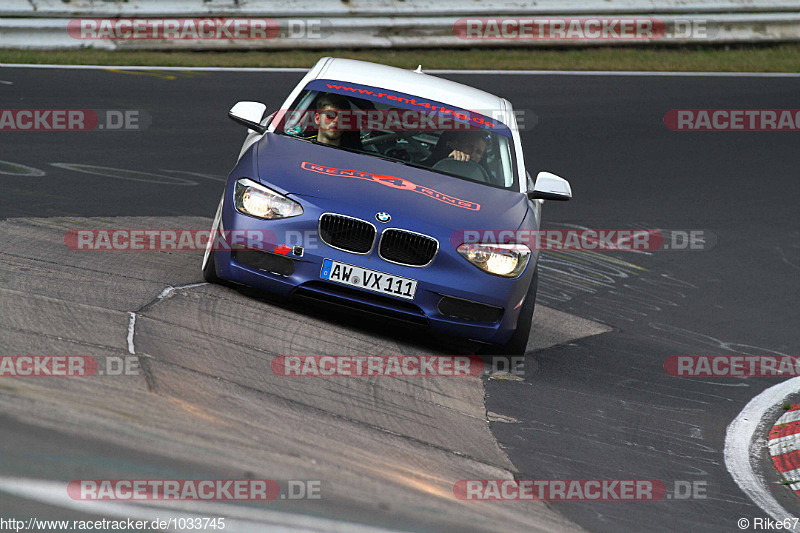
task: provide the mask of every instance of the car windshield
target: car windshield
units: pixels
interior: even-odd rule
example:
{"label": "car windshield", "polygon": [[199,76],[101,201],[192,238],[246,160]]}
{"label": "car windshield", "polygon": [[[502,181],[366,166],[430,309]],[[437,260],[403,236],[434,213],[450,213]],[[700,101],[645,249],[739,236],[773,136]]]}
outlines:
{"label": "car windshield", "polygon": [[275,129],[276,133],[364,154],[499,188],[518,190],[515,174],[514,150],[510,135],[497,130],[509,131],[505,126],[482,115],[453,108],[437,107],[432,111],[428,102],[417,103],[417,99],[404,99],[421,108],[415,109],[386,102],[306,88],[292,106],[281,115]]}

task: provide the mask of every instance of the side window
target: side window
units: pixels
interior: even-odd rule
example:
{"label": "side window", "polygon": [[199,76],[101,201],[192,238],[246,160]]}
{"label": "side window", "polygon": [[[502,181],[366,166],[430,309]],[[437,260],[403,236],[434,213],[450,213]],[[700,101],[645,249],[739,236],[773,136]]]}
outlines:
{"label": "side window", "polygon": [[291,135],[299,135],[308,129],[309,118],[313,125],[313,116],[309,117],[307,112],[312,106],[314,101],[319,93],[316,91],[304,91],[283,117],[282,123],[278,123],[278,128]]}
{"label": "side window", "polygon": [[484,158],[484,165],[491,176],[502,176],[503,172],[499,154],[500,152],[497,139],[494,135],[490,135],[490,138]]}

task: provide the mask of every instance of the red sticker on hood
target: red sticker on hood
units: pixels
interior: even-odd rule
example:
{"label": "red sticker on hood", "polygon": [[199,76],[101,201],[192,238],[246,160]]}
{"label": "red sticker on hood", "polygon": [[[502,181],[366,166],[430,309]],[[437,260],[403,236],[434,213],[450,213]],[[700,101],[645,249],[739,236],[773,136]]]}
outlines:
{"label": "red sticker on hood", "polygon": [[315,164],[308,162],[303,162],[300,168],[310,171],[328,175],[360,179],[371,181],[393,188],[419,193],[434,199],[454,206],[476,211],[480,210],[480,204],[460,199],[454,197],[424,186],[415,184],[409,180],[389,175],[380,175],[367,172],[354,170],[333,168]]}

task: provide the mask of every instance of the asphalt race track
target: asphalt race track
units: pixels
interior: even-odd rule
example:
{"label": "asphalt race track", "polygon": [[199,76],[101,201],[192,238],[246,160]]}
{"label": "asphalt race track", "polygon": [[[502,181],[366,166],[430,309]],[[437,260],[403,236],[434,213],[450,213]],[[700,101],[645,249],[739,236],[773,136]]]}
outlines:
{"label": "asphalt race track", "polygon": [[[723,455],[727,428],[753,397],[782,380],[778,378],[676,378],[662,366],[669,355],[798,354],[800,239],[797,132],[673,132],[663,124],[669,109],[797,109],[800,77],[445,74],[441,75],[504,96],[523,112],[525,161],[531,171],[550,170],[570,180],[575,198],[570,203],[544,203],[545,227],[703,231],[704,250],[545,253],[541,263],[538,305],[522,378],[497,371],[482,379],[280,378],[269,369],[276,354],[447,354],[449,348],[419,332],[303,304],[282,305],[201,282],[199,252],[79,252],[65,246],[64,233],[81,228],[207,228],[245,132],[225,116],[236,100],[260,100],[274,110],[302,76],[300,72],[210,72],[174,70],[1,68],[0,108],[126,110],[137,112],[144,127],[138,131],[0,132],[0,355],[76,354],[136,360],[140,373],[82,379],[0,377],[0,518],[50,518],[226,516],[232,531],[360,530],[465,531],[734,531],[739,518],[769,517],[734,482]],[[68,497],[64,484],[75,479],[138,479],[142,478],[272,479],[321,481],[321,498],[242,505],[229,503],[83,502]],[[459,479],[511,478],[525,479],[655,479],[664,481],[670,496],[658,501],[466,502],[454,499],[451,486]],[[787,512],[798,517],[800,503],[774,472],[765,449],[755,442],[751,461],[767,490]],[[674,491],[688,483],[704,489],[695,498],[681,499]],[[762,437],[781,413],[777,405],[764,415]]]}

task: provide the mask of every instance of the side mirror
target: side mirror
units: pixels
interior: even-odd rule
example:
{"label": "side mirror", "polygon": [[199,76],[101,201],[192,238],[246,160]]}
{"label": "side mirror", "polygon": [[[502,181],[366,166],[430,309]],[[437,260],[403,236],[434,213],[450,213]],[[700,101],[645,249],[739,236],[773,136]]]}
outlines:
{"label": "side mirror", "polygon": [[263,116],[266,110],[266,105],[258,102],[241,101],[234,105],[228,113],[229,118],[238,123],[248,127],[251,130],[263,134],[268,128],[260,124]]}
{"label": "side mirror", "polygon": [[534,188],[526,193],[529,199],[537,199],[548,200],[565,201],[569,200],[572,196],[571,188],[568,181],[554,174],[547,172],[540,172],[537,176]]}

